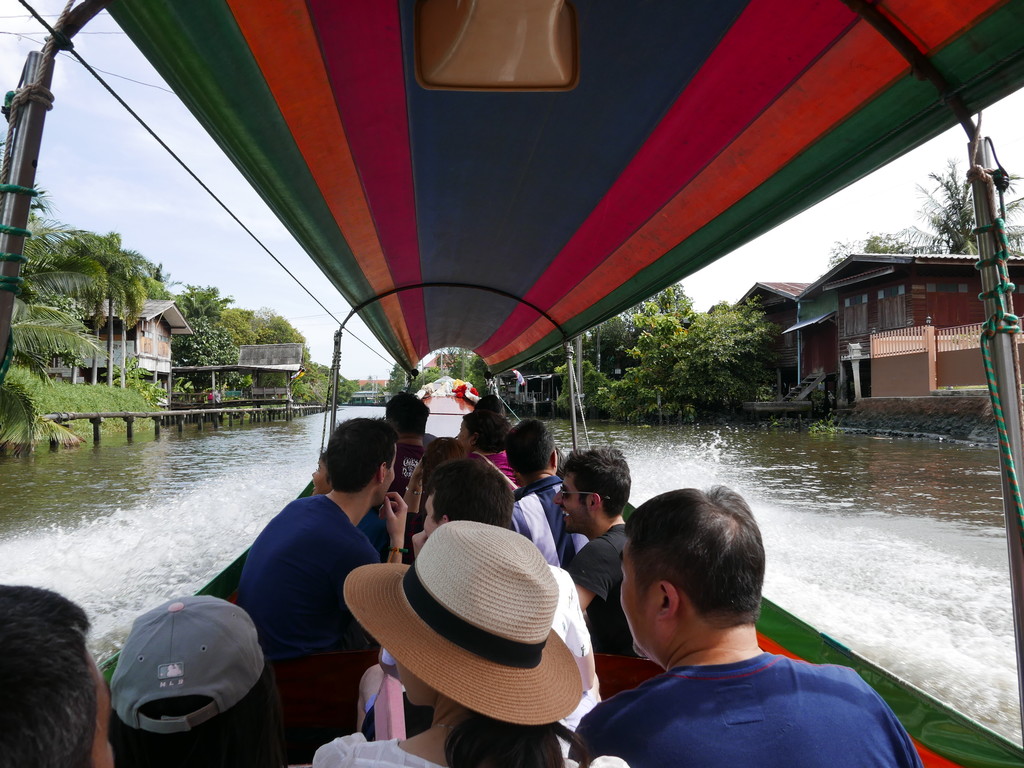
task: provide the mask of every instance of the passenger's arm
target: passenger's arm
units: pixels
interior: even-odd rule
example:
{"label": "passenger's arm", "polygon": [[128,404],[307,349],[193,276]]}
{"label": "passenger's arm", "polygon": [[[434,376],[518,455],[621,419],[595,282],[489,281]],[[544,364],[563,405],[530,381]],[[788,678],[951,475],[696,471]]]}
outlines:
{"label": "passenger's arm", "polygon": [[402,562],[402,551],[405,535],[405,528],[408,508],[401,496],[395,492],[388,492],[384,502],[380,507],[379,516],[385,522],[390,541],[391,550],[387,562]]}
{"label": "passenger's arm", "polygon": [[581,610],[586,611],[589,605],[596,595],[596,593],[576,583],[576,588],[579,599]]}
{"label": "passenger's arm", "polygon": [[[594,689],[597,685],[596,666],[595,658],[591,649],[584,657],[574,657],[580,672],[584,692]],[[600,700],[598,695],[596,700]]]}
{"label": "passenger's arm", "polygon": [[421,508],[423,487],[422,476],[422,462],[417,464],[410,478],[403,498],[408,508],[408,515],[414,516],[418,514]]}

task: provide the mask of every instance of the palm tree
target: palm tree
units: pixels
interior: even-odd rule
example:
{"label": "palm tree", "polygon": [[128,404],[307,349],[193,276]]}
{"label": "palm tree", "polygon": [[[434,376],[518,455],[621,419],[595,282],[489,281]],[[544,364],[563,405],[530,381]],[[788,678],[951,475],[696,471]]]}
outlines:
{"label": "palm tree", "polygon": [[[917,188],[922,201],[919,217],[927,228],[911,227],[899,235],[917,249],[932,253],[977,254],[977,248],[974,233],[975,224],[973,200],[971,185],[965,175],[961,175],[958,160],[949,159],[944,173],[929,173],[929,178],[935,185],[931,190],[920,184]],[[1006,211],[1007,227],[1011,247],[1018,249],[1024,244],[1024,227],[1008,225],[1024,208],[1024,198],[1008,202]]]}
{"label": "palm tree", "polygon": [[[0,388],[0,448],[13,448],[17,453],[29,449],[37,440],[44,439],[67,445],[76,444],[80,440],[64,426],[40,419],[28,388],[28,379],[33,375],[48,381],[46,370],[54,356],[72,359],[95,355],[98,349],[82,324],[75,316],[63,310],[39,304],[30,304],[18,297],[14,303],[11,329],[13,364]],[[30,272],[26,277],[26,285],[38,294],[39,285],[32,285],[34,279]]]}
{"label": "palm tree", "polygon": [[[147,297],[148,261],[138,253],[122,247],[121,236],[117,233],[112,232],[102,236],[88,233],[77,239],[77,247],[80,254],[95,261],[103,270],[102,280],[81,296],[90,310],[98,339],[100,323],[104,317],[108,323],[107,340],[107,385],[113,386],[114,316],[122,318],[122,359],[121,386],[125,387],[124,372],[126,361],[126,330],[129,323],[133,324],[138,319]],[[96,384],[98,361],[94,356],[92,381]]]}

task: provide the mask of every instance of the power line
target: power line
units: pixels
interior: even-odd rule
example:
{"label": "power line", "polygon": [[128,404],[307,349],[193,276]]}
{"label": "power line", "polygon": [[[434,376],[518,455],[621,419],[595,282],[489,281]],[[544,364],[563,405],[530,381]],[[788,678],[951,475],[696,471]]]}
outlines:
{"label": "power line", "polygon": [[[99,74],[80,54],[72,48],[66,52],[79,62],[108,92],[209,195],[307,294],[340,326],[341,322],[284,264],[241,220],[217,195],[156,133]],[[49,23],[44,20],[26,0],[18,0],[52,36],[56,37],[57,33]],[[390,365],[393,361],[385,357],[367,343],[348,330],[350,336]]]}

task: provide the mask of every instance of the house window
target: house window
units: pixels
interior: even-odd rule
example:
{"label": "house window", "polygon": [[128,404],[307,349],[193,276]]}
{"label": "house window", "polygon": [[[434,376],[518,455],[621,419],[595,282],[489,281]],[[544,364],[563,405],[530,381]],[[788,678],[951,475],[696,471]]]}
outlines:
{"label": "house window", "polygon": [[867,293],[844,298],[844,305],[842,313],[842,321],[841,334],[846,337],[853,336],[866,333],[868,325],[867,320],[868,316]]}
{"label": "house window", "polygon": [[927,292],[940,293],[968,293],[968,283],[927,283],[926,288]]}
{"label": "house window", "polygon": [[899,296],[905,294],[905,285],[889,286],[879,290],[877,298],[880,300]]}
{"label": "house window", "polygon": [[884,330],[905,327],[907,323],[906,301],[904,297],[905,293],[903,285],[886,288],[878,291],[878,328]]}

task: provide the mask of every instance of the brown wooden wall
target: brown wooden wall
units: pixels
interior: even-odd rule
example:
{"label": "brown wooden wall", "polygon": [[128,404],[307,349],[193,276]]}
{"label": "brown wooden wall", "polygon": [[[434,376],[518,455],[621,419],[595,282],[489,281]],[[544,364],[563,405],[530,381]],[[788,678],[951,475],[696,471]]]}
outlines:
{"label": "brown wooden wall", "polygon": [[928,354],[924,352],[871,359],[872,397],[900,397],[927,396],[931,394],[928,376]]}
{"label": "brown wooden wall", "polygon": [[966,349],[940,353],[937,357],[937,387],[952,387],[985,385],[986,381],[980,349]]}
{"label": "brown wooden wall", "polygon": [[806,376],[814,372],[823,371],[827,373],[836,373],[838,369],[838,329],[836,323],[831,321],[825,321],[806,328],[802,331],[803,358],[802,375]]}

